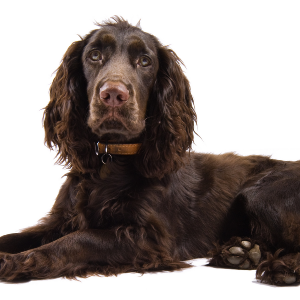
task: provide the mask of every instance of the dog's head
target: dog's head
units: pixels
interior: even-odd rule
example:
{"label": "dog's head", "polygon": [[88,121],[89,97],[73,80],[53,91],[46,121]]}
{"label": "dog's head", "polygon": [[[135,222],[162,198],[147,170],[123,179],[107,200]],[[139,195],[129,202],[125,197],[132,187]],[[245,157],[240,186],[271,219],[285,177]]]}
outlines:
{"label": "dog's head", "polygon": [[156,37],[144,32],[138,27],[132,26],[122,18],[114,18],[114,21],[98,24],[100,28],[91,32],[81,40],[73,43],[65,54],[50,89],[50,101],[44,112],[45,142],[51,149],[54,145],[58,147],[58,161],[80,172],[94,172],[102,163],[95,154],[94,148],[95,142],[100,141],[116,143],[128,143],[137,142],[142,143],[141,149],[135,157],[135,164],[143,175],[149,177],[161,177],[165,174],[174,171],[180,167],[186,152],[191,146],[193,139],[194,122],[196,118],[189,84],[180,67],[180,60],[172,50],[162,46]]}
{"label": "dog's head", "polygon": [[145,127],[145,123],[147,103],[156,78],[159,64],[157,54],[157,41],[150,35],[135,27],[127,26],[117,26],[118,23],[113,26],[104,26],[92,35],[84,48],[82,56],[83,71],[87,82],[87,90],[89,105],[89,110],[88,125],[97,136],[102,140],[108,140],[127,143],[133,140],[138,140]]}

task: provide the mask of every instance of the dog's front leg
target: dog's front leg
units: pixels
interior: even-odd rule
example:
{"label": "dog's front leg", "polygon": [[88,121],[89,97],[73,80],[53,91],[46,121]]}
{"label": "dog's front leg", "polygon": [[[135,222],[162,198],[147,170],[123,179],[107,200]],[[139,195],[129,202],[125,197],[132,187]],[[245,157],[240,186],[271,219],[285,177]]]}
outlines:
{"label": "dog's front leg", "polygon": [[104,230],[90,229],[77,231],[58,239],[55,241],[36,248],[15,254],[0,253],[0,278],[4,280],[12,280],[20,278],[54,278],[64,276],[69,278],[82,277],[86,277],[87,275],[98,274],[110,275],[128,271],[143,271],[147,269],[165,267],[174,269],[184,267],[183,263],[172,261],[171,257],[166,253],[160,253],[159,245],[152,245],[153,241],[141,240],[136,232],[130,236],[128,233],[124,234],[117,233],[117,230]]}
{"label": "dog's front leg", "polygon": [[118,241],[114,232],[109,230],[83,230],[74,232],[48,244],[16,254],[0,253],[0,278],[6,280],[13,280],[19,278],[53,278],[62,276],[71,277],[79,276],[91,271],[96,272],[97,268],[108,264],[115,265],[128,264],[132,263],[134,256],[136,252],[129,241]]}

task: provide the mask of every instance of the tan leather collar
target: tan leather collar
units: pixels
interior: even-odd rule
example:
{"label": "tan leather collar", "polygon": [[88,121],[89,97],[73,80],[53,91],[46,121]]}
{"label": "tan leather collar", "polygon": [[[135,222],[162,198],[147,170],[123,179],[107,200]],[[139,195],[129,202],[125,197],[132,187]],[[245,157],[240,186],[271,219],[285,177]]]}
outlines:
{"label": "tan leather collar", "polygon": [[113,155],[132,155],[137,154],[141,146],[141,144],[140,143],[134,144],[107,144],[98,142],[96,145],[96,154],[97,152],[100,154],[105,153]]}

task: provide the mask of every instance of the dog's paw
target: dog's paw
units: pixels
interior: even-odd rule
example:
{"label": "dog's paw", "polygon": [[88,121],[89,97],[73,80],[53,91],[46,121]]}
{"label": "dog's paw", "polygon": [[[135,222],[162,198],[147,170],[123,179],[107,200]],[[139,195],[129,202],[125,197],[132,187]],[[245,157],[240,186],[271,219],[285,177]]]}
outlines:
{"label": "dog's paw", "polygon": [[266,260],[261,263],[258,267],[256,277],[258,279],[262,282],[281,286],[285,285],[298,284],[300,283],[300,268],[299,270],[300,262],[300,253],[294,253],[280,256],[281,250],[279,250],[273,255],[268,253]]}
{"label": "dog's paw", "polygon": [[247,238],[243,239],[238,237],[234,237],[228,242],[222,246],[218,246],[216,249],[210,252],[212,258],[208,264],[211,265],[223,267],[227,267],[239,269],[256,269],[262,257],[261,250],[259,245],[253,241]]}
{"label": "dog's paw", "polygon": [[242,240],[239,246],[235,246],[228,248],[223,249],[222,253],[229,263],[232,265],[242,269],[249,269],[255,267],[259,264],[261,257],[261,253],[259,245],[256,244],[252,245],[250,241],[244,240]]}
{"label": "dog's paw", "polygon": [[40,267],[41,263],[38,262],[37,258],[42,258],[45,260],[40,254],[33,251],[26,251],[21,253],[15,254],[4,253],[0,253],[0,280],[8,281],[12,281],[17,280],[23,278],[27,278],[32,277],[37,273],[43,273],[39,270],[43,268]]}

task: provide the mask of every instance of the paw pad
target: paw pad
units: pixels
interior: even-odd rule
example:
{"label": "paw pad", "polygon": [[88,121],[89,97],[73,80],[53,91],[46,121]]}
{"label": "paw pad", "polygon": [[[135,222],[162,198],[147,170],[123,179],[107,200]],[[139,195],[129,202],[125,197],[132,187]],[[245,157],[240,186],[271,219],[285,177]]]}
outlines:
{"label": "paw pad", "polygon": [[261,254],[259,246],[256,243],[253,248],[249,251],[249,257],[255,265],[258,265],[261,258]]}
{"label": "paw pad", "polygon": [[296,282],[296,276],[294,275],[286,275],[283,279],[284,282],[288,285],[292,284]]}

